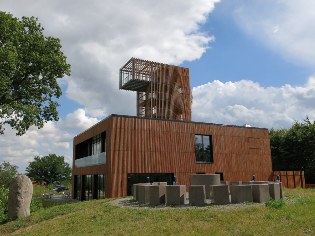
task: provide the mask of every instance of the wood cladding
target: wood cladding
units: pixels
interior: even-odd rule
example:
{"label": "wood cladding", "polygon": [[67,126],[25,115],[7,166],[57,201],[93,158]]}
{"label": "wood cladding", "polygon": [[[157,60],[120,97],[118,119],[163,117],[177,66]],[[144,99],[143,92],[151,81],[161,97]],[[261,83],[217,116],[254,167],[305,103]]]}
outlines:
{"label": "wood cladding", "polygon": [[[249,181],[255,173],[257,180],[272,180],[272,168],[268,130],[264,129],[229,126],[193,122],[177,121],[144,118],[113,115],[78,136],[74,140],[74,147],[77,144],[102,132],[106,131],[106,164],[92,167],[76,168],[73,165],[73,175],[90,174],[102,173],[106,174],[107,196],[111,197],[126,196],[127,192],[127,173],[174,173],[179,184],[190,185],[190,175],[199,172],[211,173],[222,172],[225,180],[238,180]],[[213,155],[214,162],[211,164],[202,164],[196,163],[195,150],[194,143],[196,134],[212,135]]]}
{"label": "wood cladding", "polygon": [[181,120],[191,120],[191,107],[192,99],[190,87],[189,73],[189,69],[181,67],[143,60],[135,58],[131,58],[120,70],[120,89],[135,91],[137,91],[137,116],[142,117]]}
{"label": "wood cladding", "polygon": [[304,171],[274,171],[273,174],[273,180],[276,180],[277,175],[279,175],[282,183],[284,187],[290,188],[294,188],[299,187],[303,188],[306,186],[305,183]]}

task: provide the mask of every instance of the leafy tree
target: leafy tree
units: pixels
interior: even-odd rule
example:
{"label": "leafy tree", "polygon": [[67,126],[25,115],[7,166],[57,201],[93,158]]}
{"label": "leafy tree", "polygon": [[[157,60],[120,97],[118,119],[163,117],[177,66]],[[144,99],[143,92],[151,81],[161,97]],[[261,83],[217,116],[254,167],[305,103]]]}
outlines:
{"label": "leafy tree", "polygon": [[271,152],[274,170],[304,170],[305,174],[306,182],[311,183],[315,183],[315,122],[311,122],[307,117],[302,123],[296,121],[289,130],[270,130]]}
{"label": "leafy tree", "polygon": [[38,19],[33,17],[22,17],[22,19],[15,18],[11,14],[0,11],[0,133],[4,134],[4,125],[8,124],[17,131],[16,135],[21,135],[25,133],[28,128],[33,125],[41,129],[46,121],[58,120],[58,113],[56,107],[60,105],[54,99],[61,97],[62,92],[57,82],[57,78],[61,78],[66,75],[70,75],[70,65],[66,63],[66,58],[61,50],[60,40],[53,37],[43,35],[44,28],[38,23]]}
{"label": "leafy tree", "polygon": [[26,169],[26,175],[30,177],[32,180],[37,181],[44,181],[48,183],[52,183],[56,181],[62,181],[69,180],[71,175],[71,169],[68,163],[64,161],[64,157],[62,156],[58,156],[54,154],[50,154],[47,156],[42,156],[44,157],[36,156],[34,157],[34,161],[30,162],[29,161],[29,165]]}
{"label": "leafy tree", "polygon": [[18,170],[17,172],[18,167],[14,165],[12,165],[8,162],[2,162],[0,165],[0,187],[7,188],[8,188],[14,178],[14,177],[18,175]]}
{"label": "leafy tree", "polygon": [[7,220],[8,202],[9,186],[14,178],[14,177],[18,175],[17,166],[13,165],[12,165],[8,162],[2,162],[0,165],[0,224],[6,222]]}

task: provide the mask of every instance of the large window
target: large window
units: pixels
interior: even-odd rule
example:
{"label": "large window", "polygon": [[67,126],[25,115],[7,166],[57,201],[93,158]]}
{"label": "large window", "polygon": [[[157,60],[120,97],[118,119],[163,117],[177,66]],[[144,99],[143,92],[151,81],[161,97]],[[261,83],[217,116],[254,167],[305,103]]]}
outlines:
{"label": "large window", "polygon": [[92,175],[84,175],[82,181],[83,189],[83,193],[82,200],[88,200],[92,199]]}
{"label": "large window", "polygon": [[212,140],[212,136],[210,135],[195,135],[195,146],[196,162],[199,163],[213,163],[213,153]]}
{"label": "large window", "polygon": [[83,158],[88,156],[97,155],[97,154],[105,152],[105,148],[106,134],[105,132],[102,133],[97,135],[83,142],[76,145],[76,158],[74,159],[78,159]]}
{"label": "large window", "polygon": [[74,198],[78,200],[82,199],[81,198],[81,176],[79,175],[75,175],[74,178]]}
{"label": "large window", "polygon": [[101,153],[101,134],[94,136],[92,140],[92,155],[97,155],[95,154]]}
{"label": "large window", "polygon": [[94,175],[93,178],[93,199],[101,199],[105,198],[105,175]]}

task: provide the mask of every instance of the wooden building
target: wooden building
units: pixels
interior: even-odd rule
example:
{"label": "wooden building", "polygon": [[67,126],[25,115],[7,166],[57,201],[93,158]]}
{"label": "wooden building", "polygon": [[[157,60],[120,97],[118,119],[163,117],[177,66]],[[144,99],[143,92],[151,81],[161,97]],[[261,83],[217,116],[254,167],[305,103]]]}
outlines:
{"label": "wooden building", "polygon": [[272,167],[269,138],[267,129],[195,122],[191,122],[191,106],[192,98],[189,83],[189,70],[185,68],[132,58],[120,70],[120,88],[137,92],[137,116],[112,115],[75,137],[73,144],[73,167],[72,176],[73,182],[72,197],[82,200],[97,199],[107,197],[121,197],[131,194],[131,184],[142,182],[164,182],[190,185],[190,175],[198,173],[219,173],[224,180],[244,180],[249,181],[254,174],[257,180],[272,180]]}
{"label": "wooden building", "polygon": [[148,178],[150,182],[159,181],[166,181],[171,184],[175,178],[178,184],[190,185],[190,174],[201,173],[220,173],[223,180],[250,180],[252,175],[256,175],[257,180],[267,180],[272,178],[272,168],[268,130],[258,128],[230,126],[196,122],[167,120],[117,115],[112,115],[75,137],[73,145],[74,149],[73,172],[73,197],[81,199],[87,199],[107,197],[119,197],[128,195],[132,184],[138,182],[147,182]]}

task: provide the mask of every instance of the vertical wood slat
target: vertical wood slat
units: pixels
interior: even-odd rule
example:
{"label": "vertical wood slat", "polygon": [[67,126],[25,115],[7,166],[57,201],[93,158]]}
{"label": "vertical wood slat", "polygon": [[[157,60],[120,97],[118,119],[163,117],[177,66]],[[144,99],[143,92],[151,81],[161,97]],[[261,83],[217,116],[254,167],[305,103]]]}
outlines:
{"label": "vertical wood slat", "polygon": [[[117,162],[112,162],[120,166],[120,168],[111,168],[121,173],[113,173],[113,176],[122,176],[128,173],[174,173],[177,177],[180,184],[189,184],[189,180],[188,176],[193,173],[200,172],[212,173],[217,172],[224,172],[225,180],[249,180],[254,173],[259,180],[266,180],[270,178],[272,171],[270,152],[261,152],[260,149],[269,149],[268,142],[264,141],[268,138],[268,131],[263,129],[221,126],[189,122],[179,122],[155,120],[140,119],[133,117],[123,117],[126,123],[137,121],[137,129],[116,129],[111,132],[118,133],[118,136],[131,136],[127,140],[126,148],[120,149],[112,150],[111,155],[111,159],[122,159]],[[195,159],[194,142],[195,134],[213,135],[214,157],[214,164],[196,164]],[[126,195],[127,184],[126,180],[122,179],[123,192],[122,196]],[[119,184],[113,187],[113,194],[119,193]],[[132,153],[128,159],[124,159],[124,151]],[[248,139],[255,138],[258,133],[259,139],[255,140],[254,144]],[[236,135],[238,136],[230,136],[230,134]],[[127,124],[126,127],[132,127]],[[125,165],[125,169],[121,168]]]}
{"label": "vertical wood slat", "polygon": [[[127,193],[127,173],[174,173],[177,177],[178,183],[188,185],[190,184],[190,175],[199,172],[211,173],[218,172],[223,172],[226,180],[249,180],[254,173],[258,180],[266,180],[272,177],[272,168],[271,163],[268,130],[251,128],[217,125],[192,122],[171,121],[114,115],[88,130],[74,139],[74,145],[75,145],[101,132],[106,131],[106,151],[107,163],[103,165],[81,168],[73,168],[73,174],[106,174],[107,196],[110,197],[125,196]],[[195,152],[194,148],[195,134],[212,135],[214,164],[197,164],[195,161]]]}
{"label": "vertical wood slat", "polygon": [[304,171],[273,171],[273,180],[276,180],[277,175],[279,175],[282,183],[284,187],[290,188],[294,188],[299,187],[304,188],[305,186],[305,182]]}

